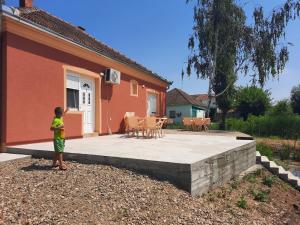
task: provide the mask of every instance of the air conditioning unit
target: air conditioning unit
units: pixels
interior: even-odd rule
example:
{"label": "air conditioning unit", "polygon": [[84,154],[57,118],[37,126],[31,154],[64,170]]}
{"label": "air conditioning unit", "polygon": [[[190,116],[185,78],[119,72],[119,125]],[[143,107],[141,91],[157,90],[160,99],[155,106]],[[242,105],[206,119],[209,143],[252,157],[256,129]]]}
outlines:
{"label": "air conditioning unit", "polygon": [[107,68],[109,69],[106,69],[105,77],[105,81],[106,83],[115,84],[120,84],[121,76],[121,72],[113,69],[111,68]]}

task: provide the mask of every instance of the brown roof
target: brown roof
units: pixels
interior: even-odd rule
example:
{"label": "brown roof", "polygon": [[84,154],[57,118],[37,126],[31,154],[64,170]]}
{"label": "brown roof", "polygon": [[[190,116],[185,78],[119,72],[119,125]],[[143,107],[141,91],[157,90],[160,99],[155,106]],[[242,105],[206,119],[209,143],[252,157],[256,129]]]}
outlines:
{"label": "brown roof", "polygon": [[206,100],[210,99],[208,98],[208,94],[197,94],[195,95],[191,95],[197,102],[201,102],[205,100]]}
{"label": "brown roof", "polygon": [[184,105],[191,105],[196,106],[202,108],[204,108],[204,106],[199,103],[201,102],[198,102],[190,95],[180,89],[176,88],[173,89],[167,92],[166,98],[166,102],[167,106]]}
{"label": "brown roof", "polygon": [[169,81],[148,69],[142,65],[130,59],[124,55],[117,51],[104,44],[98,40],[88,34],[83,30],[52,15],[40,9],[36,8],[25,8],[21,7],[17,9],[21,12],[20,13],[19,17],[26,21],[34,24],[47,31],[49,31],[58,35],[73,42],[107,57],[136,68],[140,70],[165,82],[170,83]]}

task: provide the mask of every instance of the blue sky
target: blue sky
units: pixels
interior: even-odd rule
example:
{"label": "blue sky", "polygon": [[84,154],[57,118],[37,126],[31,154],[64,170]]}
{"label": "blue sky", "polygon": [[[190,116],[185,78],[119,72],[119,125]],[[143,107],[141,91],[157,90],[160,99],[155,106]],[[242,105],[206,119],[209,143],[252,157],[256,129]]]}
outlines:
{"label": "blue sky", "polygon": [[[159,74],[174,82],[172,87],[180,88],[191,94],[202,93],[207,93],[207,81],[196,79],[195,75],[181,81],[181,71],[185,64],[189,52],[187,48],[187,40],[192,31],[193,21],[193,14],[192,5],[185,4],[185,0],[87,0],[53,0],[49,1],[41,0],[34,0],[34,5],[39,8],[43,9],[60,18],[75,25],[79,25],[85,27],[86,31],[98,39]],[[273,99],[277,100],[289,97],[291,88],[295,85],[300,84],[300,20],[290,24],[287,30],[286,40],[295,44],[290,49],[290,59],[285,70],[278,80],[270,80],[267,84],[265,88],[271,90]],[[253,7],[261,5],[269,12],[272,8],[280,6],[283,0],[256,0],[248,1],[244,0],[243,2],[249,2],[244,6],[251,22],[251,14]],[[238,81],[238,85],[248,85],[250,78],[242,76]],[[18,0],[6,0],[7,5],[12,6],[18,6]]]}

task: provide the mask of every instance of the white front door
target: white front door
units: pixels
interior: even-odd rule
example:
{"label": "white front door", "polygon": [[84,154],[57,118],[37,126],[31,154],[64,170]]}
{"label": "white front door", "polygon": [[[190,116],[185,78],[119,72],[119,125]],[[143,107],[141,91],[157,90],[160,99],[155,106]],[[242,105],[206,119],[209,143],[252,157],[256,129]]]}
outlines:
{"label": "white front door", "polygon": [[148,97],[147,102],[148,105],[147,110],[147,115],[149,116],[153,116],[157,114],[157,95],[154,93],[148,93]]}
{"label": "white front door", "polygon": [[83,125],[84,133],[93,133],[95,130],[95,88],[94,81],[89,79],[81,78],[80,81],[80,89],[81,87],[80,94],[80,109],[83,113]]}

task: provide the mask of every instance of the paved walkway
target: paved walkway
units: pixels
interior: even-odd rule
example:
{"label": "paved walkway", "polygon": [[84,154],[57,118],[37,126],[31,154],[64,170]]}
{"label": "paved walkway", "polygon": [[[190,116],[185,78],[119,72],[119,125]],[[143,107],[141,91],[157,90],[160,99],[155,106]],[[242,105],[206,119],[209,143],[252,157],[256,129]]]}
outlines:
{"label": "paved walkway", "polygon": [[23,159],[27,158],[31,158],[31,156],[18,154],[2,153],[0,153],[0,164],[8,161]]}

